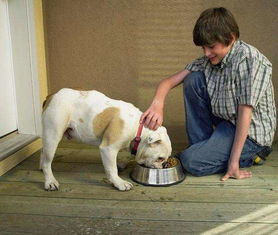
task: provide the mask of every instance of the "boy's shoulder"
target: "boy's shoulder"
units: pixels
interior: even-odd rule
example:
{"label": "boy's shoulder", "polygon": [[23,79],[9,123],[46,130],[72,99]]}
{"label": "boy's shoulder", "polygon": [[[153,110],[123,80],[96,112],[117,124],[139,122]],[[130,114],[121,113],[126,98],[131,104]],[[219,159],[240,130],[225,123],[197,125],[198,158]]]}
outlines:
{"label": "boy's shoulder", "polygon": [[260,61],[266,63],[271,66],[271,64],[269,60],[255,47],[241,40],[239,40],[238,43],[237,52],[235,53],[237,58],[240,61],[247,59],[248,60],[253,60]]}
{"label": "boy's shoulder", "polygon": [[243,57],[251,58],[253,57],[257,57],[261,54],[257,48],[245,42],[240,40],[239,43],[238,50],[239,54]]}

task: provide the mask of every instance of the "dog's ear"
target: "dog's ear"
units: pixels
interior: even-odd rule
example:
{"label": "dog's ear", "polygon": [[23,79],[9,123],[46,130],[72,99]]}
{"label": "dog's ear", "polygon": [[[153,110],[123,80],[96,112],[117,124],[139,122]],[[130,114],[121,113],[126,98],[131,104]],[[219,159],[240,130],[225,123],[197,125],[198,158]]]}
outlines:
{"label": "dog's ear", "polygon": [[167,135],[167,129],[165,127],[161,126],[160,126],[158,130],[162,132],[162,133],[166,133]]}
{"label": "dog's ear", "polygon": [[161,137],[159,133],[157,132],[152,132],[148,137],[147,142],[148,140],[148,144],[160,143],[159,142],[161,141]]}

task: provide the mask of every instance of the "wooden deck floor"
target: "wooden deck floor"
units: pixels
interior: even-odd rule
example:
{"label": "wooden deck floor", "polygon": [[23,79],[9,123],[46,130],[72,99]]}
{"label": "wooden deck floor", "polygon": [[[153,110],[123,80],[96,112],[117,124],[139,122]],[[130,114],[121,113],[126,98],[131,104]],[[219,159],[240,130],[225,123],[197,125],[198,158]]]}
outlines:
{"label": "wooden deck floor", "polygon": [[[230,180],[224,183],[219,181],[220,175],[216,175],[205,177],[195,177],[188,175],[183,183],[169,187],[147,187],[134,183],[134,189],[128,192],[119,192],[107,183],[97,148],[82,146],[78,147],[63,145],[57,151],[53,167],[54,174],[60,183],[60,190],[55,192],[48,192],[43,190],[43,173],[38,170],[39,156],[38,152],[0,178],[0,234],[113,234],[267,234],[278,234],[278,149],[272,153],[265,165],[251,168],[253,175],[252,179],[242,180]],[[120,173],[121,177],[129,180],[129,174],[131,167]]]}

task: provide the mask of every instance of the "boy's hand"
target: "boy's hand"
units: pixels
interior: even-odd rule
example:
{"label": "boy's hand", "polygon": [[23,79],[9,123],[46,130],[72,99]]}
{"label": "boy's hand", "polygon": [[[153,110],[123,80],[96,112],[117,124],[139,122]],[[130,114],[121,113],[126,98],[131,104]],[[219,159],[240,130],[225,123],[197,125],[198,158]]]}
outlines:
{"label": "boy's hand", "polygon": [[152,130],[155,130],[162,125],[163,119],[163,109],[160,105],[156,104],[152,104],[141,116],[140,121],[140,123],[144,123],[144,126]]}
{"label": "boy's hand", "polygon": [[229,164],[228,170],[226,174],[221,178],[221,181],[225,181],[229,179],[229,178],[238,179],[243,179],[252,177],[252,173],[248,171],[244,170],[239,170],[239,165],[237,164]]}

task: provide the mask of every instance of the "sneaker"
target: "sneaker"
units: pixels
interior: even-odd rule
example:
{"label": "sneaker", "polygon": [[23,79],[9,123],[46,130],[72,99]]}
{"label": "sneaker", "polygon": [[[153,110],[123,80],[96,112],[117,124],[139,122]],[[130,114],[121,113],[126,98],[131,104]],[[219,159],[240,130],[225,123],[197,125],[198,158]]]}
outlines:
{"label": "sneaker", "polygon": [[254,165],[263,165],[266,160],[266,159],[272,151],[272,148],[268,146],[267,146],[264,148],[259,152],[257,154],[254,158],[253,161]]}
{"label": "sneaker", "polygon": [[261,150],[261,151],[257,153],[258,156],[264,160],[266,160],[266,159],[272,151],[272,148],[268,146],[267,146],[265,147]]}
{"label": "sneaker", "polygon": [[253,164],[256,165],[263,165],[265,161],[266,160],[264,160],[260,157],[259,156],[255,156],[255,158],[253,160]]}

